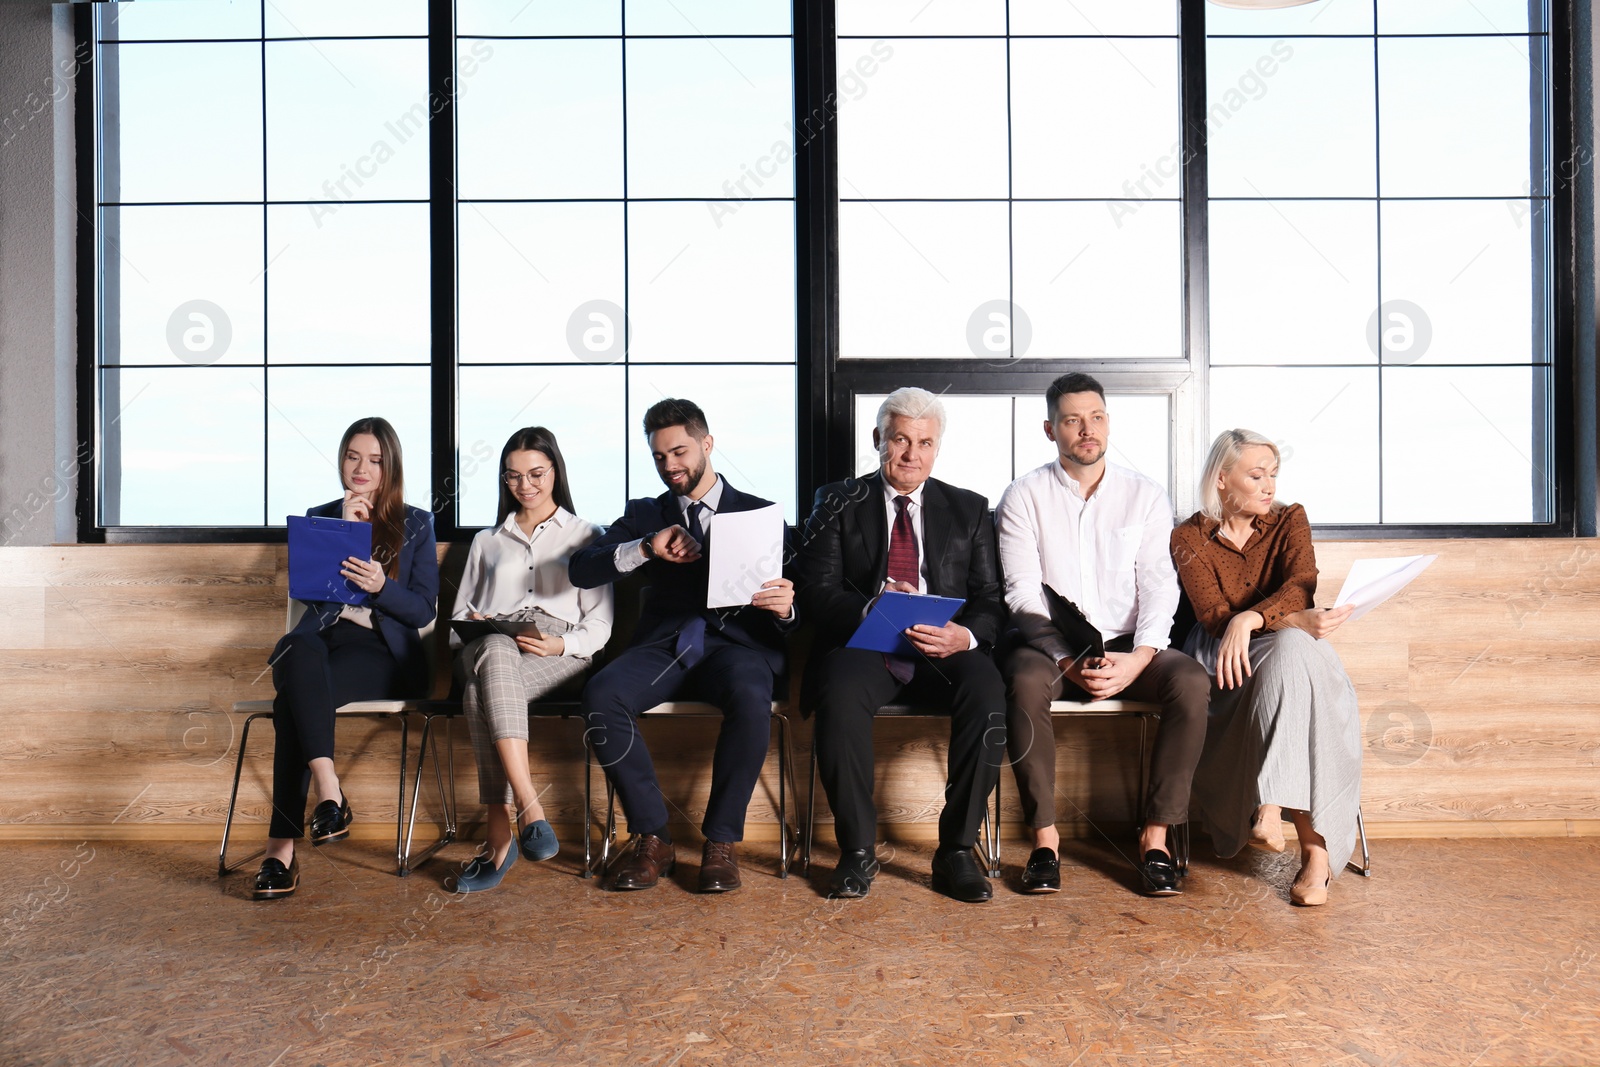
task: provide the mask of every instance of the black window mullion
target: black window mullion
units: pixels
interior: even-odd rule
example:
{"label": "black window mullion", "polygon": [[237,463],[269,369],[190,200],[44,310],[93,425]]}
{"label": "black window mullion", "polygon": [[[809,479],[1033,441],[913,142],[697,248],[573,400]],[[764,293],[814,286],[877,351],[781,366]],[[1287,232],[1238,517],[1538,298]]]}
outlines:
{"label": "black window mullion", "polygon": [[838,443],[848,446],[848,411],[843,412],[845,427],[842,431],[834,424],[842,415],[831,394],[837,350],[838,249],[837,98],[833,95],[836,78],[835,0],[815,5],[797,1],[793,6],[795,71],[794,108],[797,320],[797,427],[797,521],[802,521],[815,489],[830,480],[831,473],[848,464],[848,447],[839,452]]}
{"label": "black window mullion", "polygon": [[97,168],[100,103],[98,50],[95,46],[99,5],[74,6],[75,55],[78,60],[74,80],[76,160],[76,194],[79,216],[75,243],[77,287],[76,318],[77,348],[76,400],[77,416],[77,538],[80,543],[104,543],[106,537],[98,516],[99,445],[103,445],[99,423],[99,330],[100,258],[98,254],[100,211],[98,205]]}
{"label": "black window mullion", "polygon": [[1184,160],[1181,176],[1185,351],[1192,377],[1172,396],[1171,495],[1177,499],[1181,482],[1197,477],[1209,443],[1209,204],[1207,122],[1207,74],[1206,3],[1176,0],[1179,6],[1180,32],[1179,48],[1182,137]]}
{"label": "black window mullion", "polygon": [[455,86],[455,0],[430,0],[428,57],[430,182],[431,426],[432,501],[437,536],[441,541],[457,539],[459,532],[457,440],[457,197]]}
{"label": "black window mullion", "polygon": [[261,477],[262,503],[262,526],[270,525],[270,517],[267,512],[270,495],[271,436],[270,365],[271,327],[270,280],[270,202],[268,151],[268,122],[267,39],[265,35],[265,0],[261,0],[260,11],[262,34],[260,42],[261,84],[262,198],[262,260],[262,386],[263,447]]}

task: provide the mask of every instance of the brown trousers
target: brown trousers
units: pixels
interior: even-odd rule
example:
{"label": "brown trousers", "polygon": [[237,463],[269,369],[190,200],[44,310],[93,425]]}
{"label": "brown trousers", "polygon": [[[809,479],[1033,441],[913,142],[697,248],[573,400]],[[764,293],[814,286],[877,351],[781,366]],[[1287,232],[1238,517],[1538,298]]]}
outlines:
{"label": "brown trousers", "polygon": [[[1205,741],[1211,680],[1201,665],[1183,653],[1170,649],[1159,652],[1135,681],[1115,698],[1158,704],[1162,709],[1151,754],[1149,793],[1144,799],[1143,821],[1172,825],[1187,822],[1191,782]],[[1037,649],[1024,645],[1012,653],[1006,662],[1008,750],[1018,784],[1023,816],[1032,830],[1052,825],[1056,820],[1055,794],[1056,758],[1050,703],[1058,698],[1088,703],[1092,698],[1079,687],[1066,681],[1055,663]]]}

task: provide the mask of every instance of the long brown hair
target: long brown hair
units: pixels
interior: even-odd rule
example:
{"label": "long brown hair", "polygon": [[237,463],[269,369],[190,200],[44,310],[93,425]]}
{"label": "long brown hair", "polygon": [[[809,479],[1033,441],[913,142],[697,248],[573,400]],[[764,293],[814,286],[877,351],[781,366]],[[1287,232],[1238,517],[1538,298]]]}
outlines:
{"label": "long brown hair", "polygon": [[405,518],[403,466],[400,440],[391,424],[382,417],[366,417],[353,422],[342,436],[337,459],[342,488],[349,490],[343,483],[343,463],[353,437],[364,433],[376,437],[381,455],[381,476],[380,486],[370,509],[370,516],[373,529],[373,560],[383,567],[389,579],[398,579],[399,562],[405,534]]}
{"label": "long brown hair", "polygon": [[520,509],[520,504],[503,479],[509,454],[516,451],[538,451],[549,457],[554,473],[551,495],[557,505],[570,513],[575,511],[568,482],[566,464],[554,434],[542,426],[520,428],[514,432],[503,447],[500,459],[500,485],[497,523],[503,523],[508,515]]}

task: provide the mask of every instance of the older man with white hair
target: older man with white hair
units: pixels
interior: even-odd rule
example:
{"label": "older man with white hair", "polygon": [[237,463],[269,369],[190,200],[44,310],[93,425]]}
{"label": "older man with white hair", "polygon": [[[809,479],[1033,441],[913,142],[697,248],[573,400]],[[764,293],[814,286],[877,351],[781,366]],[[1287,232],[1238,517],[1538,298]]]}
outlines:
{"label": "older man with white hair", "polygon": [[[939,846],[932,861],[933,888],[960,901],[989,901],[993,889],[973,850],[988,795],[994,788],[1005,749],[1005,686],[991,655],[1005,620],[994,530],[986,498],[930,477],[944,430],[945,411],[937,397],[923,389],[902,388],[882,403],[872,438],[881,460],[878,472],[821,487],[804,531],[797,562],[799,610],[816,623],[816,637],[803,695],[803,711],[817,713],[814,737],[821,779],[833,812],[841,857],[828,894],[839,899],[865,896],[877,871],[872,723],[882,705],[898,702],[949,709],[952,718],[945,806],[939,821]],[[901,656],[843,647],[885,590],[963,598],[963,608],[944,626],[917,625],[903,632],[916,655]]]}

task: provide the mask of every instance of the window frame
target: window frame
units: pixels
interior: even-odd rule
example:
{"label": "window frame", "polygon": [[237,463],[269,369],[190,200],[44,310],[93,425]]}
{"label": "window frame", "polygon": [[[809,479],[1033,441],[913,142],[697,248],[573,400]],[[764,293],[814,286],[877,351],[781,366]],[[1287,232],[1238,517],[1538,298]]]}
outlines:
{"label": "window frame", "polygon": [[[1111,392],[1166,394],[1173,403],[1173,471],[1196,470],[1209,444],[1205,426],[1209,375],[1205,0],[1178,0],[1181,109],[1185,161],[1180,179],[1185,356],[1179,359],[1084,361],[1025,359],[997,374],[992,360],[840,360],[835,0],[792,4],[795,115],[797,506],[803,516],[816,487],[854,473],[853,396],[911,384],[966,395],[1043,393],[1050,380],[1070,369],[1095,374]],[[1593,536],[1597,533],[1595,352],[1576,348],[1579,338],[1593,338],[1593,301],[1578,298],[1594,291],[1596,271],[1592,218],[1578,215],[1579,188],[1592,191],[1593,180],[1579,135],[1592,127],[1592,105],[1573,79],[1594,74],[1584,35],[1576,34],[1574,0],[1551,0],[1549,32],[1549,159],[1565,161],[1549,173],[1552,418],[1540,429],[1551,438],[1554,482],[1553,522],[1529,524],[1317,524],[1317,535],[1332,540]],[[77,232],[77,440],[93,443],[92,457],[81,465],[77,491],[78,539],[81,543],[283,543],[287,532],[273,527],[107,527],[100,524],[100,333],[98,48],[93,5],[76,6],[76,47],[89,59],[78,65],[75,82]],[[442,105],[430,121],[431,314],[431,466],[437,538],[463,541],[479,528],[458,526],[455,479],[457,441],[457,247],[454,1],[430,0],[428,7],[428,87]]]}

